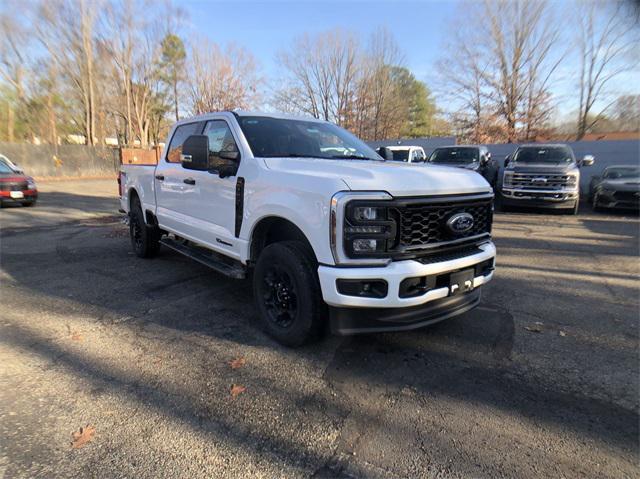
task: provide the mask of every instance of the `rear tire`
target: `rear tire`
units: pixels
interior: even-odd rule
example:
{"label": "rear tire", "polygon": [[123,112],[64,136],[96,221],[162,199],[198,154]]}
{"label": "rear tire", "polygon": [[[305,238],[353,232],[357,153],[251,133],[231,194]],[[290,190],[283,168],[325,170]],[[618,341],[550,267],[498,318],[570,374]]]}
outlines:
{"label": "rear tire", "polygon": [[601,212],[602,211],[602,207],[600,207],[598,202],[598,198],[597,194],[594,194],[593,196],[592,203],[592,207],[593,211],[597,212]]}
{"label": "rear tire", "polygon": [[28,201],[22,202],[22,205],[26,207],[30,207],[35,206],[36,202],[36,200],[31,200],[33,201]]}
{"label": "rear tire", "polygon": [[136,255],[141,258],[151,258],[157,255],[160,245],[160,229],[156,226],[150,226],[145,223],[144,216],[139,199],[137,197],[132,199],[130,213],[130,218],[129,222],[132,247]]}
{"label": "rear tire", "polygon": [[317,263],[308,247],[300,241],[285,241],[268,245],[259,256],[253,276],[253,284],[254,296],[263,326],[267,333],[283,345],[295,347],[309,342],[318,338],[321,332],[326,309],[320,293],[320,288],[317,272]]}

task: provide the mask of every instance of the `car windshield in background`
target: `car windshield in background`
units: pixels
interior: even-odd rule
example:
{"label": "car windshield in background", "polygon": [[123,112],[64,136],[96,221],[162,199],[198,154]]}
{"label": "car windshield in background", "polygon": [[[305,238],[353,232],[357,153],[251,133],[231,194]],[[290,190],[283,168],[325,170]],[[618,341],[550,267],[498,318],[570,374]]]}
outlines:
{"label": "car windshield in background", "polygon": [[567,147],[560,146],[558,147],[527,147],[519,148],[516,153],[513,160],[520,163],[571,163],[574,159],[571,149]]}
{"label": "car windshield in background", "polygon": [[628,167],[626,168],[611,168],[606,170],[604,174],[604,179],[636,179],[640,178],[640,168],[636,167]]}
{"label": "car windshield in background", "polygon": [[240,116],[239,122],[244,134],[255,157],[301,157],[331,159],[368,159],[384,161],[376,152],[352,134],[341,128],[330,123],[256,116]]}
{"label": "car windshield in background", "polygon": [[15,173],[8,165],[1,161],[0,162],[0,174],[10,174]]}
{"label": "car windshield in background", "polygon": [[468,163],[478,161],[478,150],[475,148],[441,148],[435,150],[428,161],[435,163]]}
{"label": "car windshield in background", "polygon": [[393,156],[393,161],[400,161],[407,162],[409,157],[409,150],[389,150],[392,152]]}

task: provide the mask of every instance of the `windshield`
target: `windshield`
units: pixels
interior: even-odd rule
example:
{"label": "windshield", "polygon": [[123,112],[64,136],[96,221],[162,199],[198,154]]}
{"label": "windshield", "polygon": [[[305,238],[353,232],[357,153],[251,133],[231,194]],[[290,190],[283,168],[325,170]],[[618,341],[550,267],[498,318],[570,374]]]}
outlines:
{"label": "windshield", "polygon": [[389,150],[392,152],[393,156],[393,161],[400,161],[407,162],[409,158],[409,150]]}
{"label": "windshield", "polygon": [[10,174],[15,172],[6,164],[2,161],[0,161],[0,174]]}
{"label": "windshield", "polygon": [[437,148],[432,154],[429,161],[435,163],[469,163],[478,161],[478,148]]}
{"label": "windshield", "polygon": [[547,147],[542,146],[538,147],[522,147],[517,150],[514,156],[513,161],[521,163],[570,163],[574,161],[573,151],[568,147],[562,146]]}
{"label": "windshield", "polygon": [[282,119],[258,116],[254,117],[239,117],[240,126],[255,157],[307,157],[327,159],[366,159],[384,161],[376,152],[352,134],[334,124],[321,122],[289,119]]}
{"label": "windshield", "polygon": [[610,168],[606,170],[603,176],[606,179],[625,179],[636,178],[640,177],[640,168],[636,167],[629,167],[625,168]]}

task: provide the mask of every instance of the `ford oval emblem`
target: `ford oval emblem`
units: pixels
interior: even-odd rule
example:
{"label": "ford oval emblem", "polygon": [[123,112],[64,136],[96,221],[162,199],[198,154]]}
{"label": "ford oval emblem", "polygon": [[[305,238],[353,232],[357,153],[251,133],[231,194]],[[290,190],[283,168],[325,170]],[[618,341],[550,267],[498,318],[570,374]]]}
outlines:
{"label": "ford oval emblem", "polygon": [[453,215],[447,220],[446,225],[449,231],[455,235],[459,235],[464,233],[468,231],[473,227],[474,223],[474,217],[468,213],[464,212],[462,213],[458,213]]}

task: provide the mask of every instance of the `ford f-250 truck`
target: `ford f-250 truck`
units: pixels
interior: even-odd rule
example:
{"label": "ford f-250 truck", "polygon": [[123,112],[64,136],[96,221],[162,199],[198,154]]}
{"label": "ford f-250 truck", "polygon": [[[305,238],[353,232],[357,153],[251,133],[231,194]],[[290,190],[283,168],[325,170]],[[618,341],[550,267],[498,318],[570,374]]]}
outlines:
{"label": "ford f-250 truck", "polygon": [[446,167],[418,169],[404,163],[385,161],[351,133],[325,121],[264,113],[219,112],[183,120],[174,125],[157,166],[123,165],[120,174],[121,206],[128,215],[133,249],[139,257],[154,257],[161,244],[186,255],[232,278],[243,278],[251,273],[255,302],[266,331],[283,344],[296,346],[319,336],[328,326],[337,334],[414,329],[462,313],[479,304],[480,286],[491,280],[494,269],[495,248],[491,240],[493,193],[485,179],[472,172]]}
{"label": "ford f-250 truck", "polygon": [[581,161],[576,161],[573,151],[568,145],[558,144],[533,144],[519,146],[514,153],[506,157],[501,193],[501,203],[505,209],[511,206],[525,206],[562,209],[574,215],[578,213],[580,198],[580,167],[593,165],[594,161],[593,155],[586,155]]}

